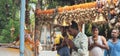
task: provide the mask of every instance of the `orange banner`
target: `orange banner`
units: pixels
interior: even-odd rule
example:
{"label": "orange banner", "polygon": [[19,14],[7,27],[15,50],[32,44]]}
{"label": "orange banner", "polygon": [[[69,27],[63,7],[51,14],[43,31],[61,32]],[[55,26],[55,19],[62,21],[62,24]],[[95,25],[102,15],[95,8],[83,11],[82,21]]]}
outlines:
{"label": "orange banner", "polygon": [[[80,8],[84,9],[96,7],[96,2],[92,2],[88,3],[81,4],[70,6],[60,7],[58,8],[58,12],[68,11],[73,10]],[[43,10],[37,9],[36,12],[38,14],[50,14],[54,13],[54,9],[50,9],[42,11]]]}

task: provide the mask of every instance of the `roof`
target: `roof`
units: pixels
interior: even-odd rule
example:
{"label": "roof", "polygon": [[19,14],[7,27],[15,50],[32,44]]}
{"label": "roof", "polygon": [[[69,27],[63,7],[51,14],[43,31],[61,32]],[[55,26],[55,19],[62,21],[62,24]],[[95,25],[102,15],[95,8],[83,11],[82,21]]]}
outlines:
{"label": "roof", "polygon": [[39,22],[37,23],[41,22],[39,21],[46,22],[53,23],[55,19],[57,20],[57,24],[62,24],[65,19],[66,23],[69,23],[73,20],[77,22],[79,22],[83,23],[89,20],[94,20],[95,16],[96,18],[95,12],[96,14],[96,2],[92,2],[88,3],[81,4],[70,6],[61,7],[56,9],[57,8],[53,9],[50,9],[42,11],[43,10],[37,9],[36,9],[35,13],[36,11],[36,16]]}

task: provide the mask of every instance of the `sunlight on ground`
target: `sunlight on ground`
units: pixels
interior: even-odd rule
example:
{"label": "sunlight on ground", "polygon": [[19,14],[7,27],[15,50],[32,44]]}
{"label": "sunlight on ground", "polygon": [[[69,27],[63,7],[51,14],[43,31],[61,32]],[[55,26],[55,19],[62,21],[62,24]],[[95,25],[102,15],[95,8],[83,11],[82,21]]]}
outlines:
{"label": "sunlight on ground", "polygon": [[6,48],[0,47],[0,56],[19,56],[19,49],[10,48]]}
{"label": "sunlight on ground", "polygon": [[[9,48],[0,47],[0,56],[20,56],[19,51],[19,49]],[[57,52],[55,51],[41,51],[39,56],[56,56],[57,54]]]}

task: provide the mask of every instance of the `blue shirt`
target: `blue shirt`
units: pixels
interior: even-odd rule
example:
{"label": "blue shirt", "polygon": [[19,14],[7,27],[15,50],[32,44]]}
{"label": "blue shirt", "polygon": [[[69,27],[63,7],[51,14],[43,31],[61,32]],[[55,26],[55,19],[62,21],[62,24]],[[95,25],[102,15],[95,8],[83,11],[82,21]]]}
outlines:
{"label": "blue shirt", "polygon": [[110,42],[112,41],[110,39],[108,42],[109,50],[105,50],[104,56],[120,56],[120,41],[119,39],[117,43]]}

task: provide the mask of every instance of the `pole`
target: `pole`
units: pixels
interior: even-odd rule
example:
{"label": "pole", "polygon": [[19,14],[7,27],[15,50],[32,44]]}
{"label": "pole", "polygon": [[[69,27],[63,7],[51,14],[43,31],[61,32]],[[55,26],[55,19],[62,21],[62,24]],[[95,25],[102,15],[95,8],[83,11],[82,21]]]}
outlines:
{"label": "pole", "polygon": [[82,33],[85,33],[85,24],[82,24]]}
{"label": "pole", "polygon": [[25,18],[25,3],[26,1],[25,0],[21,0],[21,4],[20,17],[20,56],[24,56],[24,30]]}

